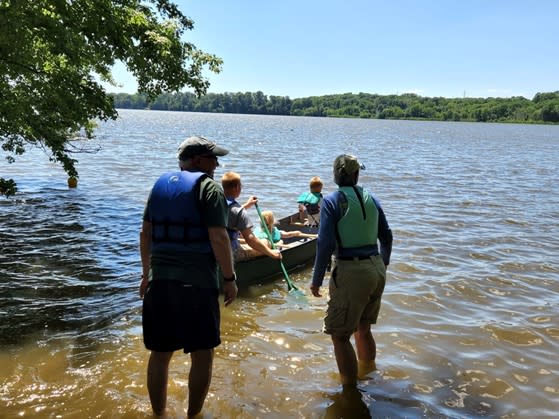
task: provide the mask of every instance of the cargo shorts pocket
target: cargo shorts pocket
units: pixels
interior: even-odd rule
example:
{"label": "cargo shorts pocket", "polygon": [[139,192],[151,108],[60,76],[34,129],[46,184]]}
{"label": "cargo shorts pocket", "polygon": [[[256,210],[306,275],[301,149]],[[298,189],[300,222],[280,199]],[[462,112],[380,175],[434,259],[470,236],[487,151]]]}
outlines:
{"label": "cargo shorts pocket", "polygon": [[337,277],[338,268],[336,265],[332,271],[331,275],[331,279],[335,287],[337,288],[338,286],[336,279]]}
{"label": "cargo shorts pocket", "polygon": [[379,255],[374,261],[374,264],[378,275],[382,280],[384,283],[386,279],[386,273],[387,269],[384,263],[380,257]]}
{"label": "cargo shorts pocket", "polygon": [[348,306],[345,304],[341,304],[334,302],[330,301],[328,305],[327,312],[324,321],[324,332],[328,334],[332,334],[336,335],[343,334],[347,328]]}

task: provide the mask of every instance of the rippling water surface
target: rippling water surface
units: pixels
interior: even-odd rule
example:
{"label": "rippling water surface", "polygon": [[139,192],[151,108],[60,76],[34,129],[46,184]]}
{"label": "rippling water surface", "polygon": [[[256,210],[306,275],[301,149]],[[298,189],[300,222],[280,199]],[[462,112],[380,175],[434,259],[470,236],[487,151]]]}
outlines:
{"label": "rippling water surface", "polygon": [[[161,172],[176,168],[175,149],[182,139],[193,134],[203,134],[232,150],[222,159],[215,178],[231,169],[243,175],[244,195],[257,194],[261,206],[283,216],[295,210],[295,196],[307,189],[310,176],[319,175],[325,182],[325,192],[332,191],[331,162],[341,152],[355,153],[367,164],[360,180],[381,200],[396,239],[379,324],[373,329],[378,345],[377,369],[360,382],[361,398],[341,394],[330,339],[320,331],[326,300],[312,297],[308,289],[310,267],[292,276],[295,283],[307,292],[308,300],[292,300],[282,280],[243,291],[235,304],[223,310],[223,344],[217,349],[213,381],[205,407],[205,417],[315,417],[556,417],[559,413],[559,323],[559,192],[559,126],[540,126],[277,117],[136,111],[121,111],[121,119],[100,126],[96,141],[79,145],[92,150],[101,145],[99,153],[78,155],[79,188],[67,189],[66,175],[37,149],[27,153],[11,165],[0,161],[0,176],[15,178],[21,191],[10,199],[0,198],[0,407],[0,417],[150,417],[145,379],[147,355],[141,340],[141,304],[136,292],[139,279],[138,233],[143,206],[153,182]],[[169,405],[172,416],[183,416],[186,408],[188,357],[176,354],[171,364]]]}

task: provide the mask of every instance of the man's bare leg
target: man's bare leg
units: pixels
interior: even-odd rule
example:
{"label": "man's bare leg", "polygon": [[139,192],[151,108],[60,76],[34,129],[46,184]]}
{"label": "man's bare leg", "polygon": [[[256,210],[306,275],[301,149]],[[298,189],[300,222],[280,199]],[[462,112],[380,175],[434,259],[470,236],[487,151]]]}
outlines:
{"label": "man's bare leg", "polygon": [[357,358],[353,347],[349,339],[349,336],[345,337],[335,336],[332,335],[332,341],[333,343],[335,356],[339,371],[342,384],[344,387],[349,386],[356,386],[357,380]]}
{"label": "man's bare leg", "polygon": [[188,411],[187,413],[188,417],[193,417],[201,411],[210,386],[211,379],[214,353],[213,349],[207,350],[200,350],[191,353],[191,366],[189,376],[189,390]]}
{"label": "man's bare leg", "polygon": [[363,323],[362,321],[359,325],[357,330],[354,335],[357,351],[357,355],[359,362],[359,376],[362,376],[376,369],[375,358],[376,360],[376,343],[372,334],[369,322]]}
{"label": "man's bare leg", "polygon": [[148,362],[147,381],[148,390],[153,411],[156,416],[161,416],[165,415],[167,394],[168,372],[169,364],[173,354],[173,352],[161,352],[151,351],[150,357]]}

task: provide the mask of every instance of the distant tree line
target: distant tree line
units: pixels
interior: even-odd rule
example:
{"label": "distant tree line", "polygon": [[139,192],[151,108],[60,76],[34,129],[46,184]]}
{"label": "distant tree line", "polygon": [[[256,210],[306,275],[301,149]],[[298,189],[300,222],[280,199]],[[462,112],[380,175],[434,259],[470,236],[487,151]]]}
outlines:
{"label": "distant tree line", "polygon": [[453,121],[544,123],[559,123],[559,91],[547,93],[537,93],[532,100],[522,97],[500,98],[463,98],[423,97],[415,94],[381,95],[364,93],[354,94],[350,93],[291,99],[287,96],[268,96],[260,91],[256,92],[209,94],[199,97],[191,93],[162,94],[150,103],[145,95],[120,93],[112,94],[116,108],[202,112],[279,115],[337,117],[388,119],[407,119]]}

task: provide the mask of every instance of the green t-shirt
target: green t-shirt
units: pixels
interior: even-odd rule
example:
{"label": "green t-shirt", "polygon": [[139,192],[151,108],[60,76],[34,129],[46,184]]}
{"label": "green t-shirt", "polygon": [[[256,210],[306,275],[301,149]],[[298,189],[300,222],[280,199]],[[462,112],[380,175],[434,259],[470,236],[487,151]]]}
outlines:
{"label": "green t-shirt", "polygon": [[[213,253],[177,252],[164,251],[166,252],[152,252],[150,261],[151,265],[150,280],[175,280],[203,288],[219,288],[219,283],[217,273],[217,265]],[[223,191],[218,183],[209,177],[202,180],[200,184],[200,193],[199,197],[200,203],[202,224],[208,227],[226,227],[228,215],[228,206]],[[144,210],[144,221],[147,214]]]}

